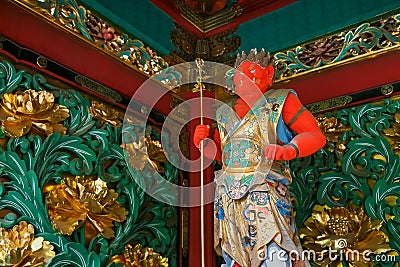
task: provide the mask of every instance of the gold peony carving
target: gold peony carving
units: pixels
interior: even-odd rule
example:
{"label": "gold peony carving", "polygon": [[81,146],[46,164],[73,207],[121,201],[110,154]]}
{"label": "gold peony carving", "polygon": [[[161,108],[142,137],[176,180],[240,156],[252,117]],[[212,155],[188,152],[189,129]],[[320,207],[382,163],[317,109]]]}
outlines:
{"label": "gold peony carving", "polygon": [[341,135],[346,131],[350,130],[352,128],[342,124],[339,120],[333,117],[329,117],[329,118],[323,115],[320,115],[316,117],[317,120],[322,133],[323,133],[326,138],[328,142],[331,142],[335,144],[336,153],[340,153],[342,156],[347,148],[347,142],[344,141],[340,139]]}
{"label": "gold peony carving", "polygon": [[52,133],[60,133],[65,134],[66,128],[60,123],[69,117],[69,110],[64,106],[54,103],[54,96],[52,93],[44,91],[25,90],[14,94],[8,93],[4,94],[0,106],[0,117],[2,130],[8,137],[20,137],[28,133],[31,129],[35,129],[42,133],[48,135]]}
{"label": "gold peony carving", "polygon": [[395,152],[395,153],[400,154],[400,113],[395,113],[394,118],[395,119],[391,124],[392,127],[391,128],[385,129],[383,131],[386,138],[389,142],[392,148]]}
{"label": "gold peony carving", "polygon": [[55,256],[55,252],[53,251],[53,247],[48,241],[44,241],[43,237],[34,238],[34,227],[26,222],[22,221],[11,229],[0,228],[0,266],[13,266],[17,267],[24,266],[41,266],[49,262],[51,258]]}
{"label": "gold peony carving", "polygon": [[126,267],[168,267],[168,258],[164,258],[159,254],[154,252],[152,248],[147,248],[149,247],[144,248],[139,244],[135,245],[135,247],[131,247],[133,246],[129,244],[125,246],[125,251],[124,255],[117,255],[112,258],[111,262],[115,263],[119,263]]}
{"label": "gold peony carving", "polygon": [[311,259],[321,266],[340,266],[342,258],[356,267],[370,266],[373,255],[379,254],[389,251],[388,238],[380,229],[382,225],[382,220],[372,220],[367,216],[362,208],[351,204],[347,209],[343,207],[330,208],[320,206],[316,206],[313,211],[312,216],[308,218],[304,224],[304,228],[299,229],[299,234],[303,241],[303,245],[310,251],[316,252],[316,256]]}
{"label": "gold peony carving", "polygon": [[107,184],[99,178],[93,177],[77,176],[65,177],[60,185],[50,185],[45,188],[48,212],[54,228],[61,234],[71,235],[75,229],[85,225],[85,229],[86,239],[88,240],[100,233],[106,238],[110,238],[114,237],[113,222],[122,222],[126,220],[127,210],[117,202],[118,194],[112,189],[108,189]]}
{"label": "gold peony carving", "polygon": [[168,160],[165,155],[160,142],[151,139],[150,136],[145,136],[138,141],[140,142],[136,142],[125,144],[125,150],[129,159],[129,164],[130,166],[139,170],[143,170],[147,162],[151,163],[155,169],[159,172],[164,172],[164,168],[160,165]]}
{"label": "gold peony carving", "polygon": [[121,127],[122,125],[121,121],[118,119],[122,116],[121,113],[117,110],[112,108],[102,103],[100,103],[96,101],[92,101],[89,110],[93,117],[102,120],[102,123],[107,123],[114,127]]}

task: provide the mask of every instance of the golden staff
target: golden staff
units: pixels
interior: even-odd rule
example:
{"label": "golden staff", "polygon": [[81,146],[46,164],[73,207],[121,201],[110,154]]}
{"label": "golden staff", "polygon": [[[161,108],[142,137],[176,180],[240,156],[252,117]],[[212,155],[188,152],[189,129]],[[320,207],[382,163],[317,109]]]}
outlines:
{"label": "golden staff", "polygon": [[[201,197],[200,202],[201,222],[201,257],[202,267],[205,267],[204,238],[204,196],[204,155],[203,151],[204,147],[203,140],[201,140],[200,147],[200,154],[201,152],[200,161],[200,169],[201,167],[200,180],[201,187],[200,191]],[[203,91],[205,88],[204,84],[202,84],[202,77],[204,62],[201,58],[196,58],[195,62],[197,67],[198,74],[196,78],[197,83],[193,91],[199,90],[200,94],[200,121],[203,125]]]}

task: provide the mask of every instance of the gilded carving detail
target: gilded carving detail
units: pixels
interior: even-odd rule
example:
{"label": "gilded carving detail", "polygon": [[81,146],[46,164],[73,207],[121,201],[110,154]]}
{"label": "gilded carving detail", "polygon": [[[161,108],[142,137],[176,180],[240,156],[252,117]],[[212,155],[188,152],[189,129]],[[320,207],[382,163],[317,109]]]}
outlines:
{"label": "gilded carving detail", "polygon": [[122,125],[122,121],[121,123],[120,119],[122,116],[121,112],[117,110],[112,108],[105,104],[97,101],[91,101],[91,105],[89,109],[90,112],[94,118],[99,119],[103,122],[101,123],[107,123],[114,127],[121,127]]}
{"label": "gilded carving detail", "polygon": [[325,136],[328,142],[335,144],[334,149],[337,152],[341,154],[347,149],[346,144],[347,146],[347,141],[341,140],[340,138],[345,131],[347,131],[351,130],[351,127],[346,126],[337,119],[338,118],[332,117],[327,117],[324,115],[317,115],[316,118],[321,130],[321,131]]}
{"label": "gilded carving detail", "polygon": [[400,155],[400,113],[395,113],[394,115],[394,119],[395,120],[391,121],[391,127],[383,130],[383,132],[389,143],[391,147],[396,153]]}
{"label": "gilded carving detail", "polygon": [[52,93],[44,91],[25,90],[20,92],[4,94],[0,106],[0,117],[2,130],[8,137],[20,137],[28,133],[32,129],[37,130],[41,133],[48,135],[52,133],[60,133],[65,134],[66,128],[61,123],[69,117],[69,110],[65,106],[54,103],[54,96]]}
{"label": "gilded carving detail", "polygon": [[140,139],[139,141],[125,144],[125,149],[127,156],[130,160],[129,161],[130,166],[139,170],[143,170],[146,165],[146,163],[150,163],[158,172],[164,172],[164,169],[161,164],[167,161],[164,150],[163,150],[160,142],[152,140],[149,136]]}
{"label": "gilded carving detail", "polygon": [[[205,1],[201,2],[197,1],[183,1],[175,0],[175,5],[179,10],[182,16],[187,19],[190,23],[203,33],[208,32],[231,22],[235,17],[240,15],[243,9],[238,5],[232,6],[232,2],[225,6],[227,3],[223,1],[219,1],[216,4],[211,1]],[[216,12],[217,9],[220,12]],[[211,8],[211,4],[213,7]]]}
{"label": "gilded carving detail", "polygon": [[152,248],[147,247],[143,248],[141,244],[136,244],[133,248],[133,246],[129,244],[125,246],[125,250],[124,255],[117,255],[112,258],[111,262],[115,263],[119,263],[126,267],[168,267],[168,258],[164,258],[159,254],[154,252]]}
{"label": "gilded carving detail", "polygon": [[239,36],[234,34],[237,29],[231,29],[225,32],[212,36],[209,40],[210,52],[210,56],[209,60],[224,63],[230,65],[236,60],[235,52],[240,48],[241,40]]}
{"label": "gilded carving detail", "polygon": [[93,14],[90,10],[86,10],[85,22],[90,35],[96,44],[113,53],[121,59],[133,65],[140,71],[146,74],[151,75],[157,73],[168,66],[167,62],[154,51],[150,48],[145,46],[141,41],[136,39],[132,40],[128,36],[112,26],[104,20]]}
{"label": "gilded carving detail", "polygon": [[109,98],[117,102],[121,102],[122,100],[122,96],[118,93],[111,89],[88,78],[84,76],[77,75],[76,77],[75,75],[75,81],[81,85],[91,90]]}
{"label": "gilded carving detail", "polygon": [[300,45],[291,50],[279,52],[274,55],[276,67],[275,82],[281,81],[314,71],[323,67],[332,66],[345,60],[348,61],[375,55],[384,50],[398,50],[400,47],[400,13],[371,23],[364,23],[353,29],[325,37],[312,42]]}
{"label": "gilded carving detail", "polygon": [[349,205],[348,208],[340,207],[330,208],[316,205],[312,214],[305,222],[303,228],[299,229],[299,233],[303,240],[303,244],[307,249],[316,253],[316,257],[314,258],[314,262],[323,267],[328,266],[341,266],[342,262],[341,259],[344,259],[354,267],[370,266],[373,255],[387,252],[391,249],[388,243],[388,238],[380,229],[382,225],[382,220],[373,220],[366,214],[363,208],[353,205]]}
{"label": "gilded carving detail", "polygon": [[[399,206],[400,193],[399,175],[400,165],[399,140],[400,103],[399,97],[395,96],[384,100],[318,114],[316,117],[320,127],[327,139],[326,146],[310,157],[296,159],[290,162],[293,178],[291,194],[293,198],[293,205],[296,212],[296,222],[299,228],[304,247],[317,253],[310,261],[321,266],[328,266],[332,258],[336,259],[331,266],[379,266],[383,263],[394,267],[398,263],[400,248],[398,241],[400,237],[398,229],[400,219],[397,211]],[[370,262],[364,261],[363,255],[369,257]],[[328,257],[331,250],[332,257]],[[359,259],[354,257],[360,255]]]}
{"label": "gilded carving detail", "polygon": [[175,53],[186,60],[187,61],[192,61],[196,58],[195,52],[195,48],[197,39],[195,35],[194,35],[188,31],[183,27],[176,23],[174,24],[176,29],[171,32],[171,40],[173,44],[176,49]]}
{"label": "gilded carving detail", "polygon": [[84,7],[79,5],[75,0],[48,0],[44,1],[24,0],[17,0],[15,1],[42,15],[50,21],[55,22],[69,30],[83,37],[89,42],[91,42],[103,48],[122,60],[135,67],[139,71],[147,75],[151,75],[160,71],[168,66],[167,62],[149,47],[146,47],[141,40],[129,38],[127,34],[121,32],[104,20],[95,15],[89,10]]}
{"label": "gilded carving detail", "polygon": [[325,100],[315,103],[307,105],[307,109],[311,112],[314,113],[326,110],[334,109],[340,107],[344,106],[352,101],[352,97],[350,96],[339,96],[341,97],[337,97]]}
{"label": "gilded carving detail", "polygon": [[33,0],[16,0],[16,1],[30,8],[43,15],[52,21],[54,21],[62,25],[68,29],[87,38],[91,38],[90,37],[84,25],[84,18],[86,11],[84,7],[80,6],[73,0],[60,0],[62,1],[50,0],[41,1]]}
{"label": "gilded carving detail", "polygon": [[[0,231],[0,254],[13,266],[77,266],[106,266],[113,256],[123,253],[126,244],[141,244],[145,247],[153,247],[154,251],[168,259],[168,264],[172,267],[178,266],[178,249],[177,240],[178,212],[177,208],[156,200],[148,195],[137,182],[151,177],[150,167],[134,174],[130,172],[121,144],[124,138],[137,142],[139,133],[146,130],[148,138],[150,157],[160,165],[160,176],[173,183],[179,183],[179,170],[170,163],[164,161],[163,152],[174,154],[175,148],[169,142],[169,132],[163,135],[163,151],[160,149],[161,135],[151,120],[144,126],[134,115],[129,124],[133,131],[124,131],[123,127],[114,127],[119,125],[117,118],[122,111],[108,103],[101,103],[83,95],[69,85],[20,64],[16,68],[14,64],[6,60],[0,60],[0,93],[3,98],[0,102],[0,111],[6,122],[8,117],[32,121],[31,129],[25,135],[15,138],[9,138],[4,132],[6,128],[0,128],[0,223],[6,230]],[[26,250],[20,249],[11,250],[11,257],[1,253],[9,251],[2,242],[6,231],[11,238],[19,237],[16,225],[25,220],[31,224],[36,238]],[[60,124],[66,133],[38,134],[37,122],[50,125]],[[45,255],[55,256],[42,262],[40,251],[50,245],[55,248]],[[176,192],[165,192],[164,195],[172,196]]]}
{"label": "gilded carving detail", "polygon": [[113,222],[125,222],[128,211],[117,202],[118,195],[113,189],[109,189],[106,183],[99,178],[95,177],[77,176],[69,176],[64,178],[61,184],[57,185],[48,185],[44,190],[46,194],[46,201],[48,209],[48,213],[55,229],[62,234],[66,235],[70,235],[78,228],[85,224],[86,232],[86,239],[90,241],[95,236],[100,233],[106,238],[110,238],[114,237]]}
{"label": "gilded carving detail", "polygon": [[44,240],[43,237],[34,237],[35,234],[33,225],[29,224],[25,221],[21,221],[20,223],[9,229],[0,228],[0,266],[13,266],[17,267],[21,266],[42,266],[50,261],[51,258],[55,256],[55,252],[53,251],[53,247],[49,242]]}
{"label": "gilded carving detail", "polygon": [[316,67],[324,63],[330,62],[338,56],[343,45],[343,39],[336,36],[330,38],[323,38],[318,40],[313,43],[308,44],[304,45],[304,50],[299,53],[298,57],[301,62],[305,65],[312,67]]}
{"label": "gilded carving detail", "polygon": [[174,24],[176,29],[171,32],[171,40],[176,49],[174,52],[187,61],[194,61],[198,56],[205,60],[218,62],[233,65],[236,58],[236,53],[240,45],[241,41],[240,37],[234,34],[237,29],[231,29],[204,39],[200,39],[178,24]]}

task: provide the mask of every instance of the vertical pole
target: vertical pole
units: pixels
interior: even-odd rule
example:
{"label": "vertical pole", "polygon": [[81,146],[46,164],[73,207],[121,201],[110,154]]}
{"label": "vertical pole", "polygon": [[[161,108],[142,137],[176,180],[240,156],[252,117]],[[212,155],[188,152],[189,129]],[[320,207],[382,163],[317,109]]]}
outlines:
{"label": "vertical pole", "polygon": [[[201,215],[200,213],[201,237],[201,267],[205,267],[205,257],[204,248],[205,244],[204,239],[204,155],[203,151],[204,147],[204,143],[202,139],[200,145],[200,153],[201,151],[200,160],[201,175],[200,178],[200,193],[201,197],[200,204],[200,209]],[[200,92],[200,123],[203,124],[203,84],[201,83],[202,69],[204,63],[202,59],[196,59],[196,63],[198,68],[199,73],[197,78],[197,82],[199,86]]]}

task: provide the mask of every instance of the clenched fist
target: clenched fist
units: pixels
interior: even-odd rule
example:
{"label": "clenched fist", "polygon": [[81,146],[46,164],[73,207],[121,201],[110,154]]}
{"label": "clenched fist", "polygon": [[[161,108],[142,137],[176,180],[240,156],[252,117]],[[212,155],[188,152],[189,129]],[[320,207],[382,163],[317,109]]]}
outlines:
{"label": "clenched fist", "polygon": [[291,160],[295,158],[297,154],[296,150],[293,146],[289,145],[285,145],[283,146],[274,144],[270,144],[264,149],[266,159],[269,160]]}
{"label": "clenched fist", "polygon": [[196,126],[196,128],[194,132],[193,141],[195,146],[198,148],[200,147],[201,140],[203,140],[209,137],[210,127],[209,125],[205,125],[199,124],[201,125]]}

